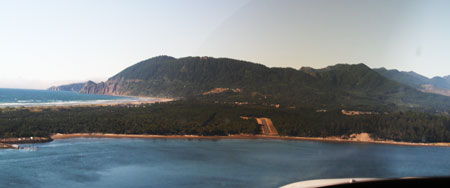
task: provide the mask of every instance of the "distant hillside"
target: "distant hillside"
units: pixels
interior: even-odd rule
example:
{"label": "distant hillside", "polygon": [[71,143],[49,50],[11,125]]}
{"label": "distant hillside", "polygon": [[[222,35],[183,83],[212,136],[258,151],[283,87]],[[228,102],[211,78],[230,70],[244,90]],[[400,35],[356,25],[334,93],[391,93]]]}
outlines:
{"label": "distant hillside", "polygon": [[[284,106],[312,106],[324,108],[343,108],[347,106],[366,108],[397,108],[426,107],[440,109],[448,109],[450,105],[449,97],[423,93],[415,89],[415,85],[405,84],[382,73],[380,74],[363,64],[353,65],[341,64],[321,69],[304,68],[297,70],[290,68],[269,68],[263,65],[237,60],[225,58],[195,57],[175,58],[167,56],[159,56],[138,63],[117,74],[106,81],[97,84],[92,82],[86,83],[80,91],[82,93],[96,94],[119,95],[147,96],[184,98],[193,97],[199,100],[210,101],[224,101],[272,105],[277,104]],[[414,77],[419,81],[424,79],[411,73],[410,77]]]}
{"label": "distant hillside", "polygon": [[48,90],[57,91],[71,91],[80,92],[83,87],[84,87],[86,83],[76,83],[72,84],[57,86],[53,86],[48,89]]}
{"label": "distant hillside", "polygon": [[421,75],[414,72],[403,72],[396,70],[388,70],[384,68],[373,69],[380,74],[390,79],[398,82],[404,84],[408,85],[417,89],[421,91],[429,93],[433,93],[448,96],[450,96],[450,76],[442,77],[435,77],[431,79]]}

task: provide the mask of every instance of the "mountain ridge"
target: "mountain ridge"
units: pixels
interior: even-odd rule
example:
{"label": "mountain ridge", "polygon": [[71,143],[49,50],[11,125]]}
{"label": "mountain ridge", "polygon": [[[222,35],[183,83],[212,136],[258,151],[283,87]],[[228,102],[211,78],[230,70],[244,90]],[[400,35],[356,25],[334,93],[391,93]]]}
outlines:
{"label": "mountain ridge", "polygon": [[[125,69],[104,82],[96,83],[91,82],[84,85],[79,93],[94,94],[144,96],[180,98],[187,98],[192,97],[206,101],[248,102],[258,104],[281,104],[285,106],[331,106],[335,107],[356,106],[377,106],[383,108],[410,107],[417,107],[426,106],[431,108],[448,109],[450,105],[449,97],[423,93],[412,86],[389,78],[363,64],[350,65],[346,64],[338,64],[321,69],[303,68],[298,70],[291,68],[270,68],[263,65],[240,60],[236,60],[228,58],[194,57],[175,58],[168,56],[158,56],[140,62]],[[242,92],[227,92],[205,96],[202,94],[216,88],[235,88]],[[416,76],[419,81],[421,77],[416,73],[408,73],[412,76]]]}
{"label": "mountain ridge", "polygon": [[386,77],[397,82],[408,85],[419,90],[423,92],[432,93],[446,96],[450,96],[450,76],[439,77],[437,76],[430,79],[430,78],[421,75],[412,71],[407,72],[405,71],[399,71],[395,69],[389,70],[385,68],[372,69],[385,77]]}

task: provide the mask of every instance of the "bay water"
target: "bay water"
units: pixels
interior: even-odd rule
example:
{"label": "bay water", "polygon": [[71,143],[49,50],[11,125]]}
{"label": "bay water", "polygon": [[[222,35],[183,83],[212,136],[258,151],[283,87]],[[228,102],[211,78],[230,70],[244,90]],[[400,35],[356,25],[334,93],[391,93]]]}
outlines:
{"label": "bay water", "polygon": [[72,138],[68,139],[58,140],[48,143],[29,145],[38,149],[34,151],[5,149],[0,151],[0,186],[5,187],[102,187],[106,188],[119,187],[277,187],[298,181],[327,178],[344,178],[367,177],[383,178],[402,177],[444,176],[450,175],[450,148],[442,147],[402,146],[392,145],[324,142],[291,140],[248,139],[157,139]]}

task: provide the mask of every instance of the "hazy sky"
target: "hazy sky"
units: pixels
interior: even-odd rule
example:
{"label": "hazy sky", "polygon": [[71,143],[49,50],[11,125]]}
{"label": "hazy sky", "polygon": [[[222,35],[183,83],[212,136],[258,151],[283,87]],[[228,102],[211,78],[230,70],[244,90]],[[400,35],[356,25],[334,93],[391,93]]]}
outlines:
{"label": "hazy sky", "polygon": [[0,1],[0,87],[19,88],[46,88],[52,85],[92,79],[96,81],[105,80],[127,67],[140,61],[155,56],[164,54],[176,57],[199,56],[229,57],[264,64],[270,67],[289,67],[298,68],[305,66],[319,68],[338,63],[364,63],[373,68],[381,67],[394,68],[407,71],[411,70],[430,77],[450,74],[450,1],[414,0],[282,0],[205,0],[173,1],[169,0],[153,1],[123,0],[119,1],[107,0],[22,0]]}

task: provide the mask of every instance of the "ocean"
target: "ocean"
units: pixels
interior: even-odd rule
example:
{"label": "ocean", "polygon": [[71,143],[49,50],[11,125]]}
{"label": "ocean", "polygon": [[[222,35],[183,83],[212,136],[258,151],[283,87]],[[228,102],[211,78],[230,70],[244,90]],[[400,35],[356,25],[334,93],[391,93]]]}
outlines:
{"label": "ocean", "polygon": [[27,107],[34,106],[59,106],[66,105],[89,104],[96,104],[109,103],[124,102],[131,101],[129,102],[140,100],[140,99],[131,97],[113,96],[101,95],[81,94],[76,92],[64,91],[33,90],[23,89],[0,89],[0,107],[16,107],[23,106]]}
{"label": "ocean", "polygon": [[450,148],[444,147],[401,146],[376,144],[340,143],[292,140],[240,139],[203,140],[197,139],[134,139],[124,138],[120,139],[102,138],[72,138],[74,139],[56,140],[50,143],[27,145],[37,147],[38,151],[14,150],[0,150],[0,187],[92,187],[106,188],[117,187],[277,187],[298,181],[325,178],[374,177],[378,178],[432,176],[450,176]]}

